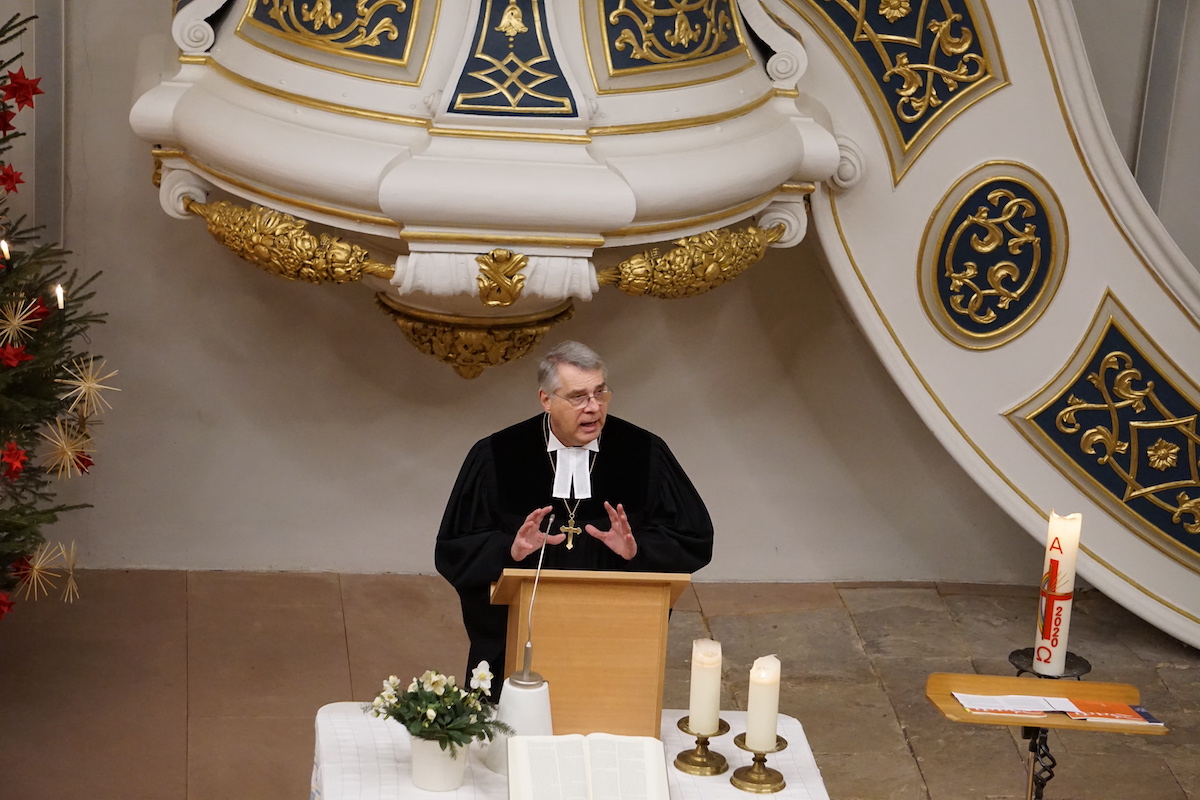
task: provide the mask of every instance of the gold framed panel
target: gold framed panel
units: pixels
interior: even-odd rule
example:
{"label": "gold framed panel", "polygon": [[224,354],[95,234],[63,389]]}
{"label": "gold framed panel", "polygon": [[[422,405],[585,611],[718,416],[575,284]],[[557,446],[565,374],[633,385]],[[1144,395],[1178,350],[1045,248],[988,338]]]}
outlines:
{"label": "gold framed panel", "polygon": [[[1032,397],[1004,414],[1021,436],[1059,473],[1141,540],[1194,573],[1200,573],[1200,439],[1196,423],[1200,413],[1200,390],[1138,323],[1109,289],[1080,344],[1055,377]],[[1052,419],[1056,434],[1044,430]]]}
{"label": "gold framed panel", "polygon": [[[997,160],[983,163],[957,180],[937,204],[924,231],[918,263],[919,292],[927,318],[943,336],[965,349],[982,350],[1002,346],[1023,334],[1039,319],[1055,296],[1065,270],[1069,243],[1065,212],[1057,195],[1044,177],[1026,165],[1011,161]],[[978,203],[982,192],[986,192],[986,202],[969,207],[973,200]],[[971,259],[961,258],[965,249]]]}

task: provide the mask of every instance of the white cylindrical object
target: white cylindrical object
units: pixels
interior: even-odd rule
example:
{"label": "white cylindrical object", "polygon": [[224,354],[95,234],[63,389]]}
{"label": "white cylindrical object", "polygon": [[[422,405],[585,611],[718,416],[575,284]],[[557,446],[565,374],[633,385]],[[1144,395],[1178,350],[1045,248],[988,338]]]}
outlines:
{"label": "white cylindrical object", "polygon": [[710,639],[698,639],[693,641],[688,728],[694,735],[711,735],[717,733],[720,713],[722,654],[720,643]]}
{"label": "white cylindrical object", "polygon": [[[515,735],[551,735],[553,731],[548,681],[534,687],[515,686],[509,678],[505,683],[498,710],[497,719],[510,727]],[[498,734],[489,744],[484,762],[491,771],[507,775],[507,734]]]}
{"label": "white cylindrical object", "polygon": [[776,745],[780,679],[781,669],[779,660],[774,654],[756,659],[750,671],[746,719],[745,746],[752,751],[761,752],[773,752]]}
{"label": "white cylindrical object", "polygon": [[1080,536],[1082,516],[1078,513],[1061,517],[1052,511],[1049,520],[1046,553],[1041,584],[1037,635],[1034,648],[1033,669],[1036,674],[1057,677],[1064,673],[1071,608],[1073,603],[1073,590]]}

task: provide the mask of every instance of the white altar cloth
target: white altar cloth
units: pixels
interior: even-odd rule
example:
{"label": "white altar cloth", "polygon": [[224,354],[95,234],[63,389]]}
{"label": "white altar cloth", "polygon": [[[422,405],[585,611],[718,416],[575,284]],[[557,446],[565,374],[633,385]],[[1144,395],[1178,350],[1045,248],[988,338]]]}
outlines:
{"label": "white altar cloth", "polygon": [[[310,800],[396,800],[403,797],[418,800],[507,800],[507,777],[490,771],[484,763],[485,743],[472,744],[464,785],[454,792],[429,792],[415,788],[411,782],[411,756],[407,732],[397,723],[368,716],[358,702],[337,702],[322,707],[316,715],[316,742]],[[694,747],[695,741],[678,730],[677,721],[688,713],[684,710],[664,710],[661,736],[665,750],[671,800],[747,800],[752,796],[731,786],[729,778],[735,768],[751,765],[752,755],[735,747],[733,737],[745,730],[745,711],[722,711],[721,717],[731,725],[730,734],[710,740],[710,750],[723,754],[729,762],[730,770],[721,775],[704,777],[688,775],[676,769],[672,763],[679,752]],[[787,785],[783,790],[768,797],[780,800],[830,800],[800,722],[781,713],[777,732],[789,742],[785,750],[768,756],[767,765],[782,772]]]}

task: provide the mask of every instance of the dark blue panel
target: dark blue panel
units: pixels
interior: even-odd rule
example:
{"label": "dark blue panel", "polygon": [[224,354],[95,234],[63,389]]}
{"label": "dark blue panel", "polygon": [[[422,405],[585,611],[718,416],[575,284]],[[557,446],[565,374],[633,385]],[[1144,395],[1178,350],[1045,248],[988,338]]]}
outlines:
{"label": "dark blue panel", "polygon": [[734,16],[737,12],[731,0],[708,0],[686,3],[657,3],[650,0],[603,0],[605,40],[613,75],[660,65],[684,64],[717,57],[742,46]]}
{"label": "dark blue panel", "polygon": [[1200,410],[1169,383],[1114,324],[1110,324],[1095,355],[1080,378],[1032,421],[1085,473],[1101,485],[1112,498],[1175,541],[1200,553],[1200,535],[1188,532],[1185,526],[1196,527],[1200,484],[1197,478],[1197,444],[1194,418]]}
{"label": "dark blue panel", "polygon": [[926,3],[919,0],[874,0],[857,4],[831,0],[810,0],[840,31],[878,84],[897,124],[903,142],[911,143],[926,123],[959,93],[990,74],[977,30],[978,26],[964,0],[932,0]]}
{"label": "dark blue panel", "polygon": [[455,112],[496,116],[575,116],[575,104],[573,95],[556,59],[548,31],[541,0],[483,0],[472,44],[472,50],[458,81],[450,109]]}
{"label": "dark blue panel", "polygon": [[940,243],[934,268],[938,297],[950,320],[963,331],[973,336],[990,336],[1016,321],[1036,303],[1051,277],[1052,257],[1056,246],[1046,208],[1029,186],[1017,180],[1001,178],[986,181],[960,204],[949,218]]}
{"label": "dark blue panel", "polygon": [[[379,0],[368,5],[355,0],[330,0],[327,10],[314,0],[249,0],[254,4],[251,16],[254,21],[293,40],[322,49],[401,62],[406,58],[410,30],[419,1],[415,0]],[[358,10],[360,5],[367,8],[363,11]]]}

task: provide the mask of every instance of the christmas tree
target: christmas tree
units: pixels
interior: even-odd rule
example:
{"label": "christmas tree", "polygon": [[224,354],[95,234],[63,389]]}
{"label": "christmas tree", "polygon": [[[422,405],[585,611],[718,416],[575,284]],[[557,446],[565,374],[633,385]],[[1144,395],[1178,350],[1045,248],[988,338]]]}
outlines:
{"label": "christmas tree", "polygon": [[[40,242],[39,229],[22,217],[9,219],[10,198],[19,192],[28,169],[8,161],[13,141],[25,134],[17,127],[24,109],[34,109],[40,78],[28,77],[18,63],[25,53],[20,52],[0,62],[0,187],[4,192],[0,205],[0,359],[0,619],[11,609],[14,598],[35,598],[53,588],[60,563],[68,574],[63,599],[74,599],[74,547],[48,543],[42,530],[64,512],[84,506],[58,504],[52,482],[88,472],[93,463],[91,427],[95,416],[110,406],[103,395],[108,378],[103,360],[80,349],[90,325],[102,322],[104,315],[87,311],[94,275],[84,280],[67,267],[68,252],[54,244]],[[0,52],[19,39],[36,17],[22,17],[17,13],[0,26]]]}

